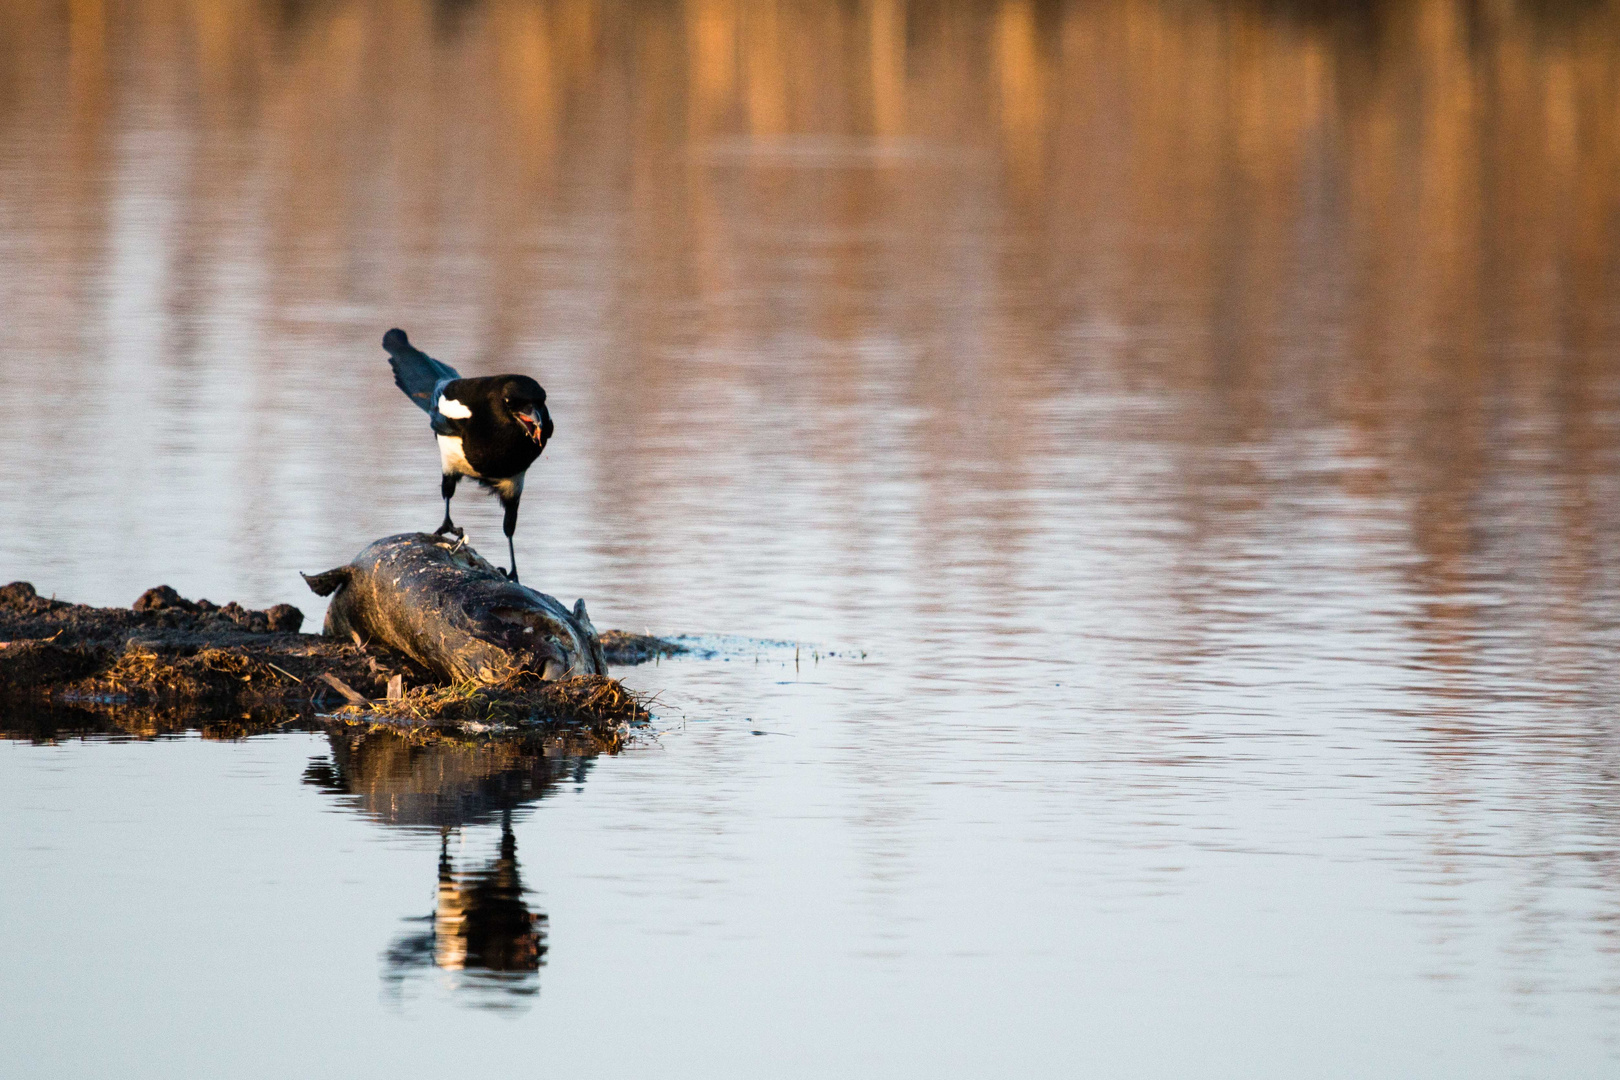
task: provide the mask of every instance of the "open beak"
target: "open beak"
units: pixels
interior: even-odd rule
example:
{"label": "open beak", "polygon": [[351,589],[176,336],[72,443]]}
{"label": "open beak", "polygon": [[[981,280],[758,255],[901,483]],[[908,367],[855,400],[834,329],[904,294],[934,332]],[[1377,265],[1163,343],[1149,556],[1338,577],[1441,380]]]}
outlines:
{"label": "open beak", "polygon": [[546,442],[540,421],[532,411],[517,411],[515,415],[530,437],[543,449]]}

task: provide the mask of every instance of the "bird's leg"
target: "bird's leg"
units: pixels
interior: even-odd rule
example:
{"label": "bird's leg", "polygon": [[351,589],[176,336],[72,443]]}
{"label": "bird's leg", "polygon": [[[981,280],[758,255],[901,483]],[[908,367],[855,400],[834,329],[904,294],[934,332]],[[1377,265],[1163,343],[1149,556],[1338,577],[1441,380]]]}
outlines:
{"label": "bird's leg", "polygon": [[440,535],[449,534],[459,538],[464,537],[464,531],[453,524],[450,513],[450,504],[460,478],[459,474],[450,473],[442,475],[441,488],[441,493],[445,503],[445,518],[433,535]]}
{"label": "bird's leg", "polygon": [[509,581],[518,582],[518,573],[516,568],[515,549],[513,538],[515,531],[521,490],[513,495],[510,499],[502,498],[501,502],[504,510],[503,530],[508,540],[511,569],[508,574]]}

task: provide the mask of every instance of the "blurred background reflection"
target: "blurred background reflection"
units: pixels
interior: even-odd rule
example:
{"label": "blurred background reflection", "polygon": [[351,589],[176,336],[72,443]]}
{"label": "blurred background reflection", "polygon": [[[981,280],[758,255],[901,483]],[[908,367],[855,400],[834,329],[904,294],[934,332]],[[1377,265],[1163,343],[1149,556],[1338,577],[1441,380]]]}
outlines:
{"label": "blurred background reflection", "polygon": [[9,562],[82,598],[126,603],[153,574],[257,602],[299,592],[291,572],[353,551],[364,538],[432,516],[432,446],[380,370],[379,332],[396,321],[466,369],[524,366],[556,389],[562,434],[536,485],[558,521],[543,553],[562,574],[639,591],[636,615],[684,610],[658,592],[671,567],[719,577],[755,510],[824,520],[855,560],[895,539],[872,511],[916,521],[922,561],[963,546],[1013,572],[1050,487],[1079,483],[1074,467],[1105,458],[1095,497],[1133,497],[1182,594],[1196,604],[1213,544],[1298,521],[1278,500],[1301,477],[1360,522],[1358,542],[1399,545],[1375,557],[1421,600],[1409,616],[1438,656],[1464,649],[1486,597],[1473,585],[1482,561],[1525,574],[1523,601],[1582,639],[1610,619],[1591,599],[1615,589],[1615,278],[1620,10],[1608,3],[897,2],[498,0],[459,3],[4,0],[0,9],[0,307],[6,312],[7,462],[26,481],[3,491]]}

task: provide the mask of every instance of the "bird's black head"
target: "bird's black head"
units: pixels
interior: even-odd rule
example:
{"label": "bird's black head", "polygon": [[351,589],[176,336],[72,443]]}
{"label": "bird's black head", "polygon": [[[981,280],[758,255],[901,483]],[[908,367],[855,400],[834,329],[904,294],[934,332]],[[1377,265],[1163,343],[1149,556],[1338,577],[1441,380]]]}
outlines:
{"label": "bird's black head", "polygon": [[499,378],[491,393],[495,410],[510,417],[520,424],[539,448],[543,449],[553,434],[553,424],[546,406],[546,393],[539,383],[527,376],[509,375]]}

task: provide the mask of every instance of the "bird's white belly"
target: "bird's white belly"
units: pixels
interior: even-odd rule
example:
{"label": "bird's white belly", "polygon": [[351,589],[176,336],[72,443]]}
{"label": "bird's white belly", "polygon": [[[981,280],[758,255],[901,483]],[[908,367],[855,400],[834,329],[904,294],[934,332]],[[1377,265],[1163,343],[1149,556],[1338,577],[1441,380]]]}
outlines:
{"label": "bird's white belly", "polygon": [[443,474],[458,474],[476,478],[480,475],[470,464],[465,457],[462,438],[458,436],[436,435],[441,459],[441,470]]}

